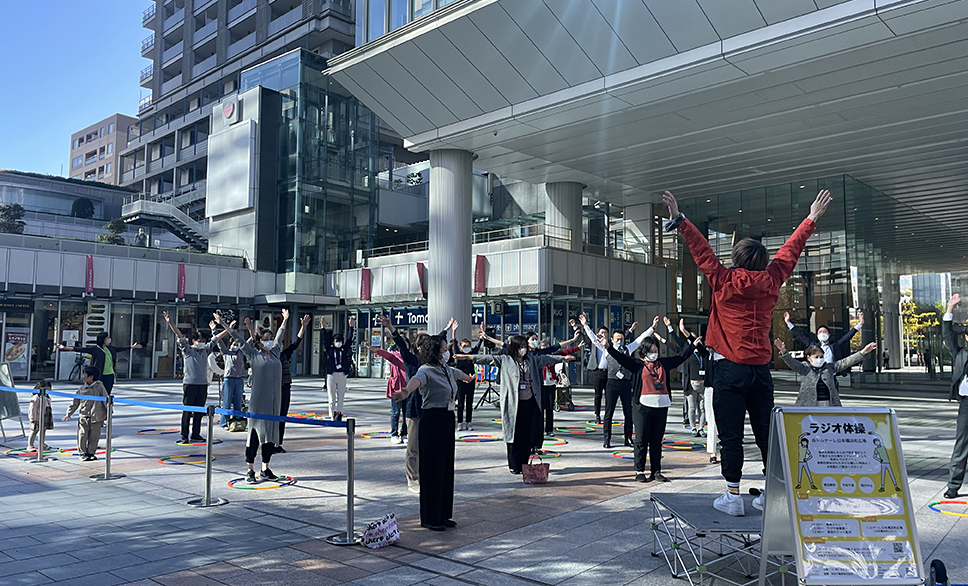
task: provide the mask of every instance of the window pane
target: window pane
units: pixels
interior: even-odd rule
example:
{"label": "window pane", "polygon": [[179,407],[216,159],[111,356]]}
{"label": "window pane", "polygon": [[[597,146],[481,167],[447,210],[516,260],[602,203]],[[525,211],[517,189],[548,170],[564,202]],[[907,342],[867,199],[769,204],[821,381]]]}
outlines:
{"label": "window pane", "polygon": [[391,0],[390,26],[390,30],[394,30],[401,27],[407,23],[407,0]]}
{"label": "window pane", "polygon": [[415,19],[420,17],[429,13],[433,10],[433,0],[413,0],[413,14]]}
{"label": "window pane", "polygon": [[384,34],[385,30],[385,26],[386,0],[369,0],[368,21],[368,30],[367,41],[372,40]]}

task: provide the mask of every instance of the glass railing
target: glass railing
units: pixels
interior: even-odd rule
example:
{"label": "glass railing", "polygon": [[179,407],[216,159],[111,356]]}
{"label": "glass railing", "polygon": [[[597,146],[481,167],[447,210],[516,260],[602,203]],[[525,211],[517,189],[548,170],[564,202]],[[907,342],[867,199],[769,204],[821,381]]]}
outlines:
{"label": "glass railing", "polygon": [[167,18],[164,23],[163,28],[166,32],[171,28],[182,23],[184,20],[184,7],[175,11],[172,16]]}
{"label": "glass railing", "polygon": [[145,25],[151,21],[154,17],[156,13],[156,8],[154,2],[148,7],[143,12],[142,24]]}
{"label": "glass railing", "polygon": [[155,40],[154,34],[152,34],[146,38],[142,41],[141,50],[142,53],[145,53],[149,51],[153,48]]}
{"label": "glass railing", "polygon": [[203,26],[199,28],[194,32],[193,41],[195,44],[217,31],[217,20],[212,20]]}
{"label": "glass railing", "polygon": [[152,96],[148,96],[143,98],[139,101],[139,106],[138,111],[140,113],[150,107],[152,103]]}
{"label": "glass railing", "polygon": [[149,78],[151,78],[153,74],[153,65],[149,65],[140,72],[140,81],[142,82]]}
{"label": "glass railing", "polygon": [[[571,246],[571,229],[539,223],[529,225],[515,226],[494,230],[474,233],[472,243],[477,244],[528,238],[534,238],[538,246],[548,247],[569,250]],[[363,250],[363,258],[370,258],[424,251],[429,249],[429,241],[419,241],[403,244],[386,246]]]}
{"label": "glass railing", "polygon": [[233,21],[250,10],[256,7],[256,0],[243,0],[242,2],[228,10],[227,21],[231,27]]}

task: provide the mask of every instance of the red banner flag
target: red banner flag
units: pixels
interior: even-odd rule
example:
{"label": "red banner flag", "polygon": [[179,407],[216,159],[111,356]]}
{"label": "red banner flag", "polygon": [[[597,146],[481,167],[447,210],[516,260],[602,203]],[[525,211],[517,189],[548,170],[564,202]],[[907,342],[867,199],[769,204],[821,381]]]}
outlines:
{"label": "red banner flag", "polygon": [[368,268],[363,268],[361,271],[360,299],[366,301],[371,301],[371,270]]}
{"label": "red banner flag", "polygon": [[93,294],[94,288],[94,270],[93,255],[87,255],[86,276],[86,282],[85,291],[89,294]]}
{"label": "red banner flag", "polygon": [[475,261],[474,280],[474,293],[486,293],[486,257],[483,255],[476,255]]}
{"label": "red banner flag", "polygon": [[185,265],[182,263],[178,265],[178,274],[177,297],[180,299],[185,299],[186,281]]}
{"label": "red banner flag", "polygon": [[417,262],[416,265],[418,277],[421,296],[423,298],[427,298],[426,274],[425,276],[426,271],[424,263],[420,262]]}

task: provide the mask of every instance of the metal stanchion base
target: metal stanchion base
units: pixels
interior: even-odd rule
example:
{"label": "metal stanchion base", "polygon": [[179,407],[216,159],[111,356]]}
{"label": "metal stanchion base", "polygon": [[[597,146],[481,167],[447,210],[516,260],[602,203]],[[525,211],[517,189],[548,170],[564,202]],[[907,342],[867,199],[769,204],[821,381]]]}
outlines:
{"label": "metal stanchion base", "polygon": [[200,508],[221,506],[229,503],[228,499],[216,498],[211,499],[209,503],[205,505],[205,499],[202,497],[198,497],[187,501],[186,504],[190,506]]}
{"label": "metal stanchion base", "polygon": [[46,457],[46,456],[39,460],[35,458],[27,460],[28,462],[33,463],[44,463],[50,461],[57,461],[57,458],[51,457]]}
{"label": "metal stanchion base", "polygon": [[363,537],[361,533],[354,533],[351,539],[347,539],[347,533],[339,533],[326,538],[327,543],[338,546],[355,545],[361,543]]}
{"label": "metal stanchion base", "polygon": [[106,476],[103,472],[102,474],[93,475],[88,478],[97,481],[114,480],[126,477],[124,474],[112,473]]}

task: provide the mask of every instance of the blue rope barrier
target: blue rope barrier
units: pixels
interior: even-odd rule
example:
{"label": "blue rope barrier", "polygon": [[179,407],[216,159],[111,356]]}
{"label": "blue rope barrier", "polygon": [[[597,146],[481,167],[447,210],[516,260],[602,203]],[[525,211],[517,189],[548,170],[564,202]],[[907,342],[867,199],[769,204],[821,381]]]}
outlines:
{"label": "blue rope barrier", "polygon": [[166,404],[147,402],[129,399],[117,398],[113,399],[116,404],[125,404],[153,408],[200,413],[207,413],[206,407],[171,404]]}
{"label": "blue rope barrier", "polygon": [[5,391],[20,393],[38,394],[40,390],[36,389],[20,389],[0,386],[0,390]]}
{"label": "blue rope barrier", "polygon": [[47,390],[46,393],[50,395],[67,398],[76,399],[88,400],[101,402],[105,402],[107,399],[106,397],[94,395],[77,395],[69,393]]}
{"label": "blue rope barrier", "polygon": [[331,421],[308,419],[245,412],[220,408],[215,409],[216,414],[250,418],[281,422],[343,428],[347,426],[346,422],[342,421]]}

